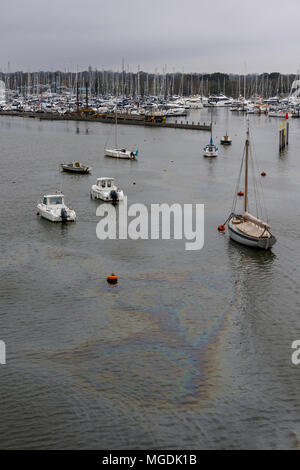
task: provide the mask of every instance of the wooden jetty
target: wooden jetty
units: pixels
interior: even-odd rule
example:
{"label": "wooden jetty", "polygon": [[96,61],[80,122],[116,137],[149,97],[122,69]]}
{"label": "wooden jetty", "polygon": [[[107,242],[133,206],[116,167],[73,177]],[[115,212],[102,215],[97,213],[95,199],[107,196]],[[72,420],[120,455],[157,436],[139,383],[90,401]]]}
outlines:
{"label": "wooden jetty", "polygon": [[[176,120],[170,123],[167,119],[160,116],[145,116],[125,114],[117,113],[117,120],[118,124],[137,125],[152,127],[183,129],[209,131],[211,130],[211,124],[190,122],[181,120],[180,122]],[[64,114],[54,113],[28,112],[0,111],[0,115],[24,117],[27,118],[34,118],[42,120],[58,120],[63,121],[67,120],[78,121],[84,121],[106,123],[114,124],[116,117],[114,113],[109,113],[101,114],[85,112]]]}

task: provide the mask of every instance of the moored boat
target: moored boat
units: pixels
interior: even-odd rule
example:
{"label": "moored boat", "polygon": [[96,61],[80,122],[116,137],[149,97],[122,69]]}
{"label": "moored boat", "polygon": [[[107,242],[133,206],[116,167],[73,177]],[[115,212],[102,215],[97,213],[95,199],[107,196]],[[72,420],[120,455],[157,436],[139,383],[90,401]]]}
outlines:
{"label": "moored boat", "polygon": [[37,214],[46,219],[53,222],[61,222],[76,221],[76,215],[75,211],[66,206],[64,200],[64,195],[60,193],[50,194],[44,195],[43,199],[37,206],[38,211]]}
{"label": "moored boat", "polygon": [[222,137],[220,141],[221,145],[231,145],[232,143],[232,139],[231,137],[227,135],[227,132],[226,135]]}
{"label": "moored boat", "polygon": [[80,174],[86,174],[90,173],[91,169],[91,167],[86,166],[77,161],[70,163],[65,163],[61,164],[60,166],[63,171],[68,172]]}
{"label": "moored boat", "polygon": [[97,178],[97,182],[91,188],[90,194],[92,199],[99,199],[107,202],[111,202],[116,203],[124,199],[124,195],[123,191],[119,189],[114,183],[114,178],[104,177],[100,177],[102,178]]}
{"label": "moored boat", "polygon": [[213,143],[213,141],[211,137],[210,143],[204,147],[204,156],[207,157],[217,157],[218,155],[218,148]]}
{"label": "moored boat", "polygon": [[206,157],[217,157],[218,155],[218,149],[214,143],[213,144],[212,127],[212,112],[211,115],[211,123],[210,128],[211,132],[211,136],[209,144],[206,145],[203,150],[204,150],[204,154],[202,154]]}
{"label": "moored boat", "polygon": [[271,229],[269,224],[261,219],[253,215],[248,212],[248,178],[249,156],[249,129],[248,129],[246,138],[244,155],[245,157],[245,180],[244,201],[243,214],[238,214],[235,209],[236,203],[236,196],[235,201],[234,208],[227,221],[228,223],[229,235],[231,239],[243,245],[258,248],[269,249],[276,243],[276,239],[271,232]]}
{"label": "moored boat", "polygon": [[120,149],[104,149],[104,153],[106,157],[110,157],[117,158],[134,160],[137,158],[138,154],[138,150],[134,151],[131,151],[124,148]]}

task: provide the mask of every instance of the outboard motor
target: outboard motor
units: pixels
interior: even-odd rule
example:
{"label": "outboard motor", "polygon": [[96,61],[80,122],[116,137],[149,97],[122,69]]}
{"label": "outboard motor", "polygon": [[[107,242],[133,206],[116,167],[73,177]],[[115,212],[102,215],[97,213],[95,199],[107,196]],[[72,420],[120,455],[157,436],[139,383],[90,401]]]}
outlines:
{"label": "outboard motor", "polygon": [[68,218],[67,212],[65,208],[62,208],[61,210],[61,214],[62,222],[66,222],[67,220],[67,216]]}
{"label": "outboard motor", "polygon": [[117,203],[118,199],[118,195],[116,191],[117,190],[111,190],[110,193],[110,197],[112,200],[112,201],[114,204]]}

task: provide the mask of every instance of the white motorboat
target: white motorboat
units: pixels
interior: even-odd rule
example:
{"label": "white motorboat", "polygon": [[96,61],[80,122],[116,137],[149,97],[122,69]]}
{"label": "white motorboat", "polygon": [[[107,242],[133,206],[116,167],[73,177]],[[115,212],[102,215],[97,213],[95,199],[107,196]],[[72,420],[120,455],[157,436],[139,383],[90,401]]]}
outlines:
{"label": "white motorboat", "polygon": [[276,243],[276,238],[272,235],[269,224],[261,219],[253,215],[248,212],[248,176],[249,144],[249,130],[248,128],[243,159],[245,158],[245,180],[244,203],[244,210],[242,214],[237,214],[235,208],[237,200],[236,196],[233,210],[228,219],[228,226],[230,238],[243,245],[250,247],[269,249]]}
{"label": "white motorboat", "polygon": [[43,199],[37,206],[38,211],[37,214],[46,219],[53,222],[61,222],[76,221],[76,215],[75,211],[69,208],[65,204],[64,199],[64,195],[60,193],[50,194],[44,195]]}
{"label": "white motorboat", "polygon": [[134,160],[137,158],[138,154],[138,150],[134,151],[126,150],[125,148],[119,149],[106,149],[108,148],[104,149],[104,153],[106,157],[112,157],[117,158]]}
{"label": "white motorboat", "polygon": [[124,195],[123,191],[119,189],[114,183],[114,178],[104,177],[100,177],[102,178],[97,178],[97,183],[91,187],[91,191],[90,194],[92,199],[100,199],[107,202],[111,202],[116,203],[124,199]]}

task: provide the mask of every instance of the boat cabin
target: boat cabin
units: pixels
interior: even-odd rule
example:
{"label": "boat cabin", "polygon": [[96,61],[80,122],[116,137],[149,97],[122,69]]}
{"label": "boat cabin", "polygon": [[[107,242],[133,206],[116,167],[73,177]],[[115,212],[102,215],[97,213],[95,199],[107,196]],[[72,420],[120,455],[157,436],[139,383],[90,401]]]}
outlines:
{"label": "boat cabin", "polygon": [[45,195],[43,198],[43,204],[48,205],[63,205],[64,203],[64,195],[60,194],[58,195]]}
{"label": "boat cabin", "polygon": [[105,189],[109,189],[113,187],[114,185],[114,178],[110,178],[104,177],[102,178],[98,178],[97,180],[97,184],[100,188]]}

